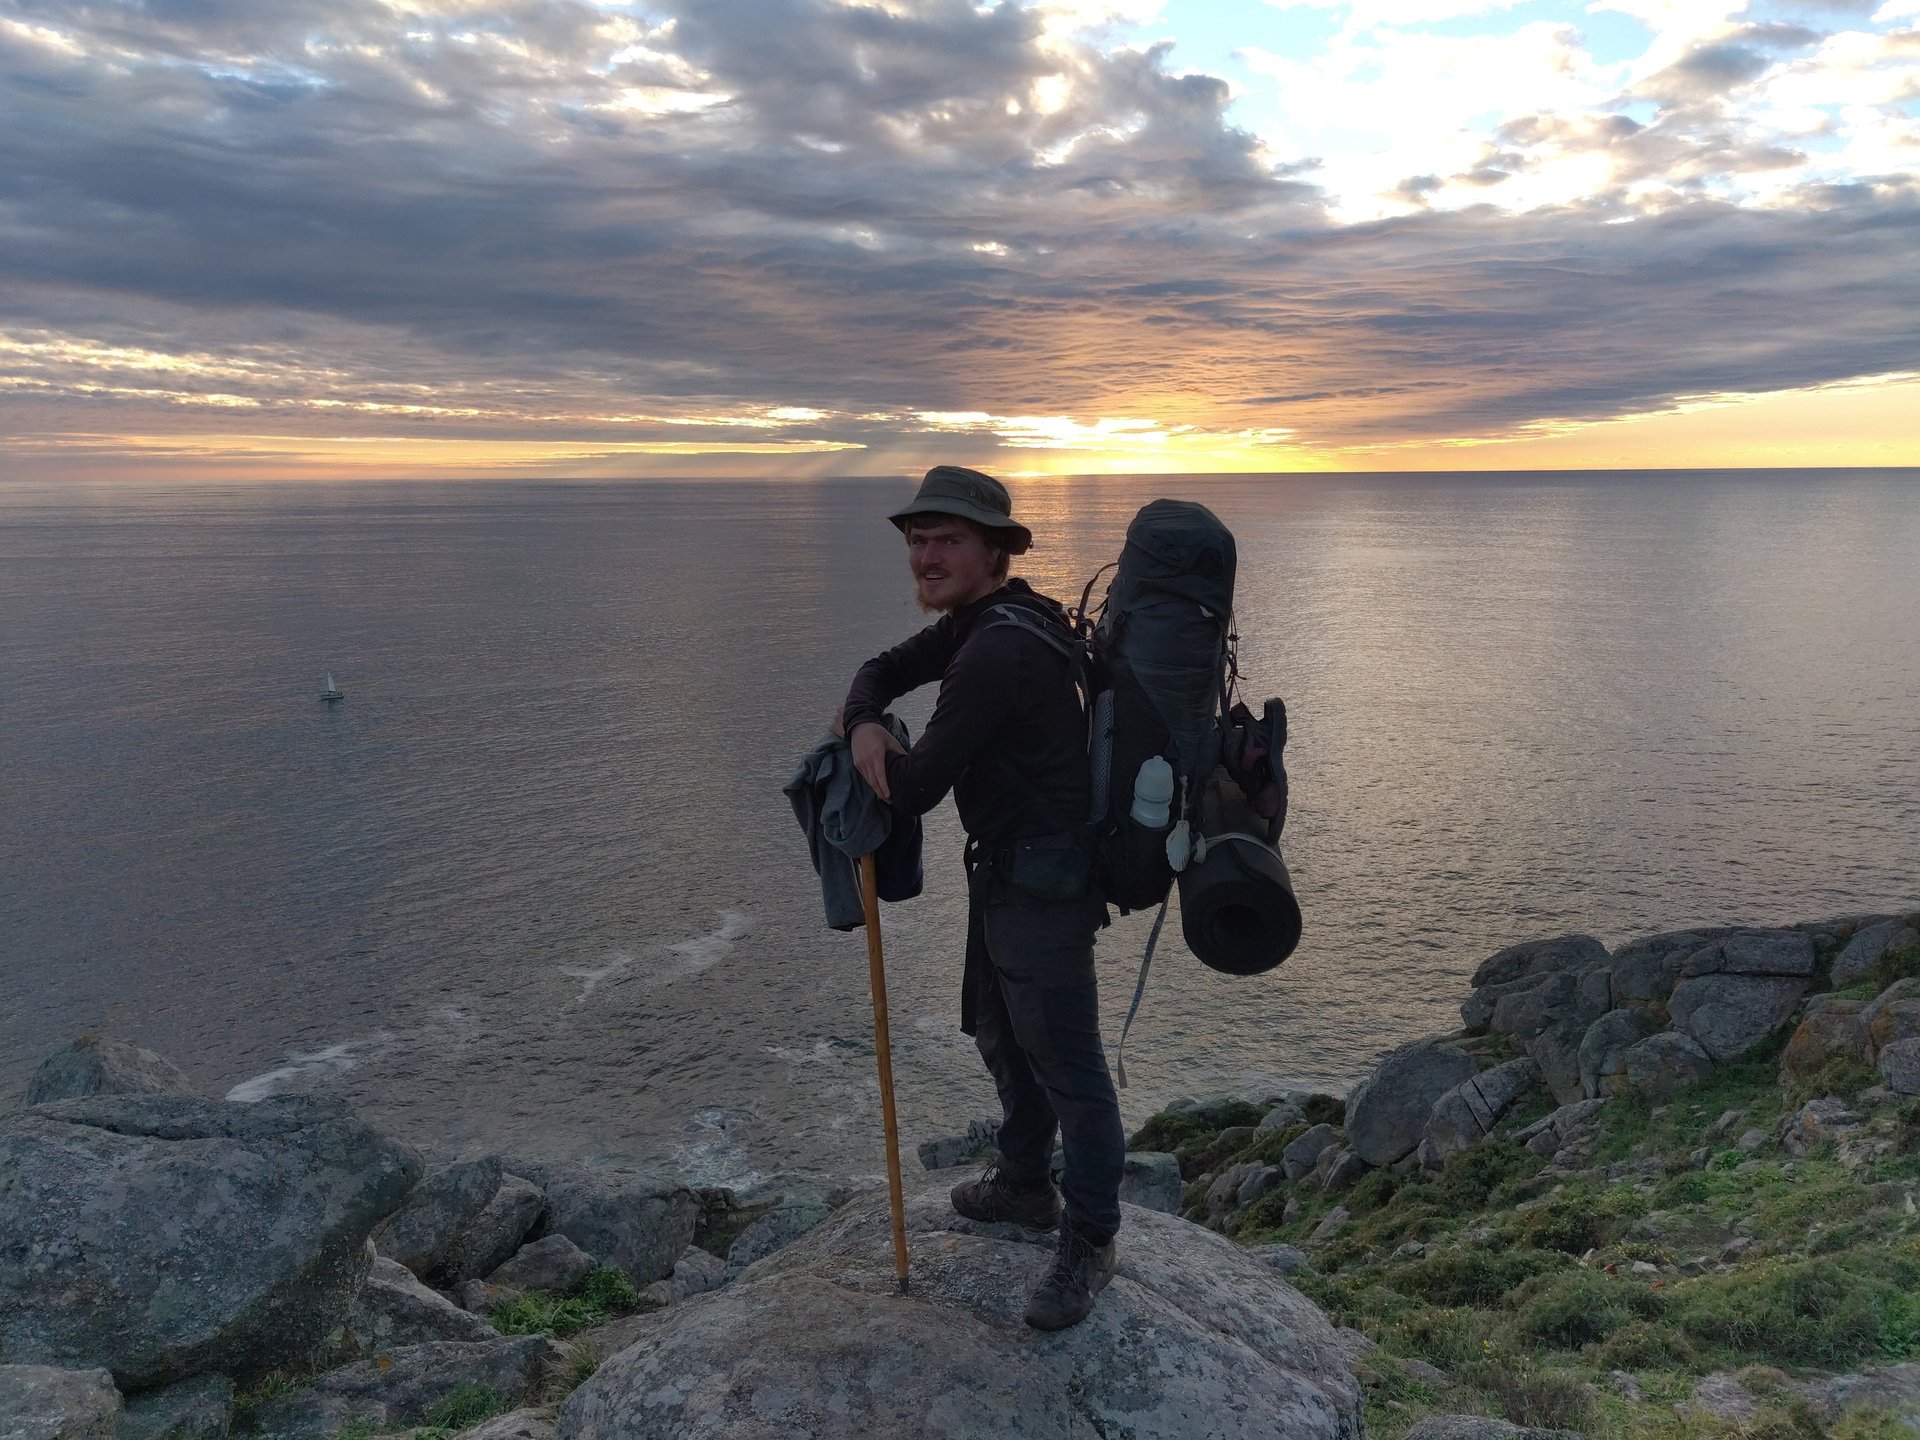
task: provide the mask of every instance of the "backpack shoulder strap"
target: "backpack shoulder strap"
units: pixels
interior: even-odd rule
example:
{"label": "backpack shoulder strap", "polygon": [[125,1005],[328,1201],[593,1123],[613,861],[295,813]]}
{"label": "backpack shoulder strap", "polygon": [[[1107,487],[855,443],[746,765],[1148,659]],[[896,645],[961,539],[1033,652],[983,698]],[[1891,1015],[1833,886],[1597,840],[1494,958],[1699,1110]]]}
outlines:
{"label": "backpack shoulder strap", "polygon": [[1072,662],[1084,658],[1084,649],[1081,643],[1061,626],[1047,619],[1028,607],[1002,603],[991,608],[987,613],[990,617],[981,628],[1010,625],[1035,635]]}

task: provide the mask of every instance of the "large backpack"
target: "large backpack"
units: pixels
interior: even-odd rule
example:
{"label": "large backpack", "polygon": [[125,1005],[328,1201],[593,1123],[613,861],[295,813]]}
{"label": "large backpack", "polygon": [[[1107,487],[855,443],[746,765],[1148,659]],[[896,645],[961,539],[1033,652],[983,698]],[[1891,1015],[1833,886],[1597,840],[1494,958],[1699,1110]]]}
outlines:
{"label": "large backpack", "polygon": [[[1211,967],[1235,974],[1257,973],[1280,963],[1298,943],[1300,917],[1276,843],[1286,814],[1285,704],[1271,699],[1257,718],[1233,696],[1237,673],[1232,617],[1237,551],[1231,532],[1205,505],[1161,498],[1143,507],[1129,525],[1121,557],[1088,581],[1068,634],[1027,607],[997,606],[992,624],[1018,624],[1067,654],[1087,702],[1093,804],[1085,832],[1097,884],[1122,913],[1159,906],[1126,1024],[1137,1010],[1175,876],[1181,885],[1183,931],[1194,953]],[[1163,824],[1147,825],[1136,818],[1136,783],[1155,756],[1170,768],[1174,786]],[[1094,587],[1107,568],[1116,570],[1098,612],[1088,609]],[[1123,1029],[1119,1082],[1125,1085]]]}

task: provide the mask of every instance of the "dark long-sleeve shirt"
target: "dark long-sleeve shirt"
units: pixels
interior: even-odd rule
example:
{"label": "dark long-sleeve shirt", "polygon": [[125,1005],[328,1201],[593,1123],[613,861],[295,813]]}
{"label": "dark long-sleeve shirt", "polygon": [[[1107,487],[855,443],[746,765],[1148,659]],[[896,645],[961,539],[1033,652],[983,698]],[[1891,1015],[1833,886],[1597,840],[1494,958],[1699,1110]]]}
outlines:
{"label": "dark long-sleeve shirt", "polygon": [[964,829],[974,841],[998,842],[1059,833],[1084,823],[1090,803],[1085,721],[1067,657],[1018,625],[981,623],[993,606],[1013,603],[1065,621],[1059,605],[1016,578],[984,597],[954,611],[860,667],[848,693],[842,719],[848,736],[861,722],[876,721],[899,696],[937,679],[940,693],[925,731],[905,754],[888,756],[887,774],[892,808],[914,816],[926,813],[951,789]]}

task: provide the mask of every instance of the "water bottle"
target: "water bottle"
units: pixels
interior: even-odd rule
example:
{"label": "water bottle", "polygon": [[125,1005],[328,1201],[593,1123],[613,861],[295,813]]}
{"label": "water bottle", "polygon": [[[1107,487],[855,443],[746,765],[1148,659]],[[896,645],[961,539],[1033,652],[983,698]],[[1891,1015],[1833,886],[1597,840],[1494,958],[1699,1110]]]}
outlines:
{"label": "water bottle", "polygon": [[1157,831],[1165,829],[1170,822],[1170,805],[1174,792],[1174,776],[1169,762],[1160,755],[1151,755],[1143,762],[1135,779],[1130,817],[1134,823],[1148,830]]}

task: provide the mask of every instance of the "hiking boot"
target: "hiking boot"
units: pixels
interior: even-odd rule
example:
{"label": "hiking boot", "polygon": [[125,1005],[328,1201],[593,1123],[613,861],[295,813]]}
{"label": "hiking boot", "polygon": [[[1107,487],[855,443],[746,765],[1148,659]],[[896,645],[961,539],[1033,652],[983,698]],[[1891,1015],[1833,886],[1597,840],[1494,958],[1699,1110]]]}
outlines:
{"label": "hiking boot", "polygon": [[1044,1332],[1063,1329],[1083,1321],[1093,1307],[1095,1294],[1106,1286],[1115,1272],[1116,1246],[1112,1240],[1098,1246],[1071,1226],[1063,1226],[1051,1270],[1029,1300],[1024,1315],[1027,1324]]}
{"label": "hiking boot", "polygon": [[976,1179],[955,1186],[949,1195],[954,1209],[965,1218],[985,1222],[1010,1221],[1037,1230],[1051,1230],[1060,1222],[1061,1198],[1050,1180],[1042,1180],[1037,1186],[1021,1187],[1014,1185],[996,1162]]}

